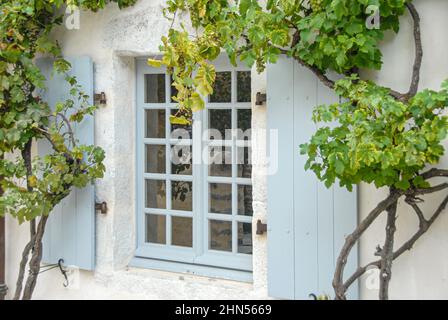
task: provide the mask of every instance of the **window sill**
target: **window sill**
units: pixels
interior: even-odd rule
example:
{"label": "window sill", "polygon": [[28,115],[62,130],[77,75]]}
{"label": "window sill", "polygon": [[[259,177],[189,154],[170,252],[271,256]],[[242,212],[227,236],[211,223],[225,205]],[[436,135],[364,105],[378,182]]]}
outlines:
{"label": "window sill", "polygon": [[237,281],[241,282],[252,283],[253,279],[252,272],[230,269],[226,269],[207,266],[195,265],[184,263],[137,257],[135,257],[130,261],[129,266],[138,268],[153,269],[163,271],[180,273],[220,279]]}

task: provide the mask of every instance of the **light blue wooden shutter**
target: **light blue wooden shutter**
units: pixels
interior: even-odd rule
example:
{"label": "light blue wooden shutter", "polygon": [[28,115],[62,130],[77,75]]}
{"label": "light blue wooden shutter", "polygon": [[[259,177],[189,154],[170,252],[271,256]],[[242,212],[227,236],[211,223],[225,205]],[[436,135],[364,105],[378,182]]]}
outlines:
{"label": "light blue wooden shutter", "polygon": [[[335,103],[338,99],[331,90],[323,86],[311,72],[289,58],[280,58],[277,64],[268,66],[267,81],[267,92],[268,98],[267,109],[268,129],[278,131],[278,141],[267,141],[271,160],[275,155],[275,149],[278,148],[278,170],[275,174],[268,176],[268,283],[269,295],[276,298],[297,299],[309,299],[309,294],[328,294],[333,297],[332,280],[336,260],[345,238],[355,227],[357,222],[357,201],[356,190],[351,193],[337,186],[327,189],[315,176],[313,172],[303,170],[307,158],[299,153],[299,145],[309,140],[316,127],[311,118],[313,108],[319,104]],[[356,247],[349,259],[346,269],[347,274],[354,271],[357,265],[357,253]],[[358,298],[358,289],[355,283],[349,293],[349,298]]]}
{"label": "light blue wooden shutter", "polygon": [[[43,243],[43,263],[57,263],[61,257],[66,265],[73,265],[86,270],[93,270],[95,258],[95,195],[93,184],[81,189],[76,189],[53,210],[48,221]],[[46,85],[48,89],[43,94],[44,98],[53,108],[57,102],[64,101],[70,97],[70,87],[64,79],[64,75],[56,74],[52,75],[53,61],[49,59],[39,59],[37,63],[47,79]],[[66,58],[71,63],[72,68],[68,74],[75,77],[85,93],[90,96],[90,103],[93,104],[93,63],[89,57]],[[73,128],[80,144],[94,145],[94,117],[87,117]],[[38,141],[38,151],[41,156],[47,153],[52,149],[46,141]]]}

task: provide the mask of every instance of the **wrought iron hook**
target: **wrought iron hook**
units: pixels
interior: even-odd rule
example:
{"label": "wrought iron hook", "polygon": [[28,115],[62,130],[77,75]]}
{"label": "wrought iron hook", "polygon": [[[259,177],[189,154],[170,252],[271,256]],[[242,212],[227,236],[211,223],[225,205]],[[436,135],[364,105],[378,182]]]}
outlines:
{"label": "wrought iron hook", "polygon": [[67,272],[63,267],[64,260],[63,259],[59,259],[58,262],[58,266],[61,272],[65,279],[64,283],[63,284],[64,287],[68,287],[69,286],[68,275],[67,277]]}

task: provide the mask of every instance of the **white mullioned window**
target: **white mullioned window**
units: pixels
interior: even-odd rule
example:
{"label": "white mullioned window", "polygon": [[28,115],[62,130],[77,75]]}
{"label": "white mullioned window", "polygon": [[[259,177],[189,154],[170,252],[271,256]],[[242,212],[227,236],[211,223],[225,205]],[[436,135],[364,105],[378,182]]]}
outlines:
{"label": "white mullioned window", "polygon": [[195,265],[247,271],[252,271],[252,235],[251,136],[251,71],[244,67],[232,67],[223,56],[216,64],[216,81],[213,96],[207,97],[205,110],[194,113],[192,126],[172,125],[168,117],[176,113],[176,104],[171,97],[176,94],[170,79],[164,68],[155,68],[148,66],[145,59],[137,59],[137,239],[136,257],[145,258]]}

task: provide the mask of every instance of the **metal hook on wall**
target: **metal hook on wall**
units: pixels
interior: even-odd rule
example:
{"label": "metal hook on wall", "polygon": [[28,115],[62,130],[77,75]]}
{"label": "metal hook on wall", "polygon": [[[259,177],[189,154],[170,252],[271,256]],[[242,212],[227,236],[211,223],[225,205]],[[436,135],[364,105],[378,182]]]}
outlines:
{"label": "metal hook on wall", "polygon": [[68,287],[69,286],[68,275],[67,277],[67,272],[64,268],[63,265],[64,261],[63,259],[59,259],[58,262],[58,266],[61,272],[65,279],[64,283],[63,284],[64,287]]}
{"label": "metal hook on wall", "polygon": [[58,268],[64,277],[65,280],[63,284],[64,287],[68,287],[69,286],[69,282],[67,274],[67,272],[64,267],[64,261],[61,257],[61,259],[59,259],[57,264],[47,265],[41,268],[41,270],[39,273],[39,274],[44,273],[53,269]]}

